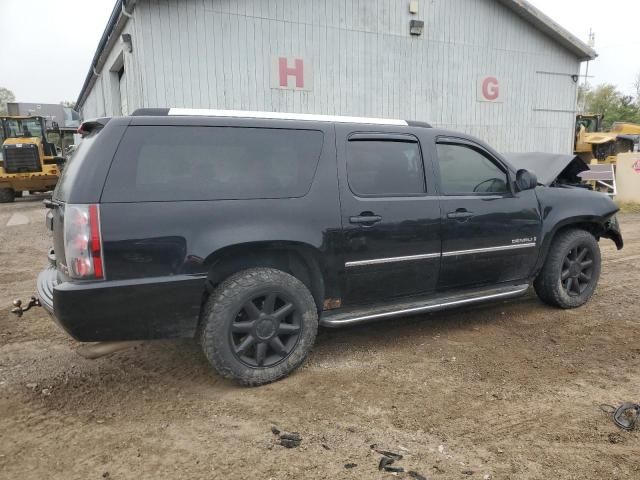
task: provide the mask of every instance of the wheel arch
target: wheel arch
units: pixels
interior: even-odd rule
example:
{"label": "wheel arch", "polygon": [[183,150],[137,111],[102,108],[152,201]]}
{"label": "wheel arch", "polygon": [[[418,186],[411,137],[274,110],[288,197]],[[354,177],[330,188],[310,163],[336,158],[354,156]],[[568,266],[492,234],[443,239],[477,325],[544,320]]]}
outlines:
{"label": "wheel arch", "polygon": [[226,278],[235,273],[249,268],[260,267],[276,268],[290,274],[298,279],[310,290],[319,312],[323,307],[325,292],[325,270],[321,253],[314,247],[306,243],[294,241],[256,241],[226,246],[212,253],[205,259],[204,264],[207,270],[207,289],[209,293]]}
{"label": "wheel arch", "polygon": [[[607,235],[607,229],[601,216],[577,216],[563,219],[555,224],[553,228],[544,236],[542,243],[540,255],[536,267],[534,277],[540,272],[547,258],[552,244],[560,233],[572,229],[579,229],[584,230],[592,234],[598,241]],[[617,240],[613,239],[617,244]]]}

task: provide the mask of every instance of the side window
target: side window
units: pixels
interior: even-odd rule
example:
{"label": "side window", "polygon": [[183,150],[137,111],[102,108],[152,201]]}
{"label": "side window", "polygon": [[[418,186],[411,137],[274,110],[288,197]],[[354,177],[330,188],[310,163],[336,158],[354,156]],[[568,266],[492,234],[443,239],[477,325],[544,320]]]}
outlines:
{"label": "side window", "polygon": [[507,173],[484,155],[465,145],[441,143],[437,145],[438,162],[440,174],[440,181],[441,193],[449,195],[467,195],[493,193],[505,193],[509,191]]}
{"label": "side window", "polygon": [[236,127],[164,126],[133,126],[128,128],[118,149],[104,189],[103,202],[151,201],[168,201],[237,199],[288,198],[305,196],[311,187],[323,146],[323,132],[314,130],[303,130]]}
{"label": "side window", "polygon": [[347,174],[349,186],[352,192],[360,196],[406,196],[419,195],[425,193],[425,183],[422,158],[418,142],[409,141],[373,140],[365,140],[359,139],[349,141],[347,151]]}

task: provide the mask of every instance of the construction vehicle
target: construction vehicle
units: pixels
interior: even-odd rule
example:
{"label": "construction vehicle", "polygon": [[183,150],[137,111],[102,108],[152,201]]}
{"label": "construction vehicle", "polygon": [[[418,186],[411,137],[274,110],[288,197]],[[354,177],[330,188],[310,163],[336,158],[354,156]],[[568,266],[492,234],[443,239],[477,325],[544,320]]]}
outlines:
{"label": "construction vehicle", "polygon": [[607,132],[603,131],[603,125],[604,115],[594,114],[577,114],[576,119],[576,132],[574,148],[574,153],[582,158],[585,163],[605,163],[616,164],[617,154],[631,152],[638,148],[640,141],[640,125],[629,123],[618,122],[614,123],[612,129]]}
{"label": "construction vehicle", "polygon": [[46,133],[47,129],[45,118],[40,116],[2,116],[0,120],[0,136],[2,136],[2,155],[0,159],[0,203],[13,202],[16,197],[21,197],[24,191],[35,192],[43,192],[52,190],[58,181],[60,170],[59,165],[64,161],[58,154],[56,146],[48,141]]}

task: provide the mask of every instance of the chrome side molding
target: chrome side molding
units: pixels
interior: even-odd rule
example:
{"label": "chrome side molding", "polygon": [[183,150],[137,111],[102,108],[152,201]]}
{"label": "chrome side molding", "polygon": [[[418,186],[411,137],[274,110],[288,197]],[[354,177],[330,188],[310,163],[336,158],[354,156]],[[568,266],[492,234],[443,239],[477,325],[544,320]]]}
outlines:
{"label": "chrome side molding", "polygon": [[390,263],[411,261],[427,259],[440,257],[440,253],[431,253],[429,254],[425,254],[406,256],[397,257],[381,258],[366,260],[354,261],[346,262],[345,265],[348,268],[352,267],[370,265]]}
{"label": "chrome side molding", "polygon": [[413,261],[436,258],[487,253],[537,247],[536,243],[524,243],[474,249],[444,252],[440,253],[431,253],[406,256],[381,258],[351,261],[345,263],[345,268],[351,268],[361,266],[373,265],[400,262]]}
{"label": "chrome side molding", "polygon": [[443,252],[441,257],[447,257],[463,255],[476,254],[519,249],[536,247],[536,243],[524,243],[520,244],[516,244],[501,246],[481,248],[475,249],[455,251]]}

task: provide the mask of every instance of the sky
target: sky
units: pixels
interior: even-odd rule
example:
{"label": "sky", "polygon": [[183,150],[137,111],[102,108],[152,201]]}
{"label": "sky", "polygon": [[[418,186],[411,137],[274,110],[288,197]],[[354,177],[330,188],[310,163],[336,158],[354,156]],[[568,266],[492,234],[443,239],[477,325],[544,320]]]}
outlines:
{"label": "sky", "polygon": [[[88,71],[90,63],[116,0],[0,0],[0,85],[13,91],[18,101],[50,103],[76,100]],[[640,71],[640,36],[635,33],[633,24],[640,22],[640,0],[530,0],[535,6],[585,42],[591,27],[597,36],[595,47],[600,57],[589,64],[589,82],[593,85],[601,83],[614,83],[624,92],[633,95],[633,80]]]}

